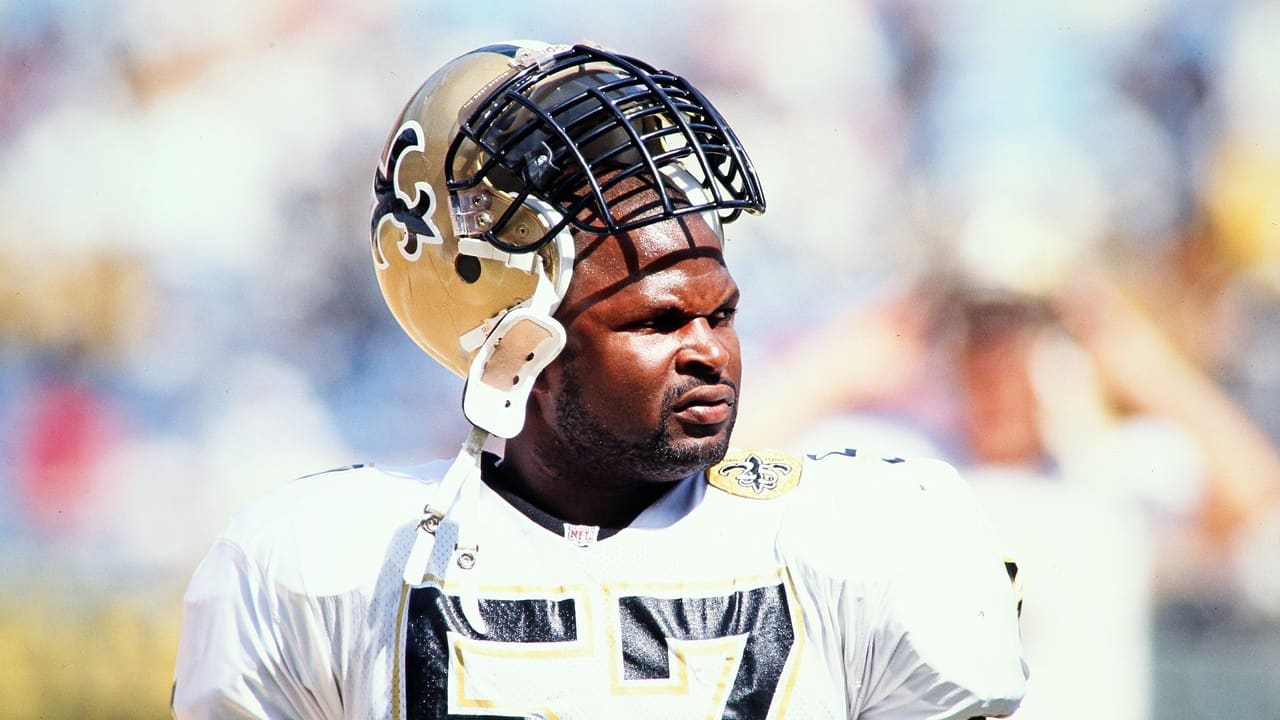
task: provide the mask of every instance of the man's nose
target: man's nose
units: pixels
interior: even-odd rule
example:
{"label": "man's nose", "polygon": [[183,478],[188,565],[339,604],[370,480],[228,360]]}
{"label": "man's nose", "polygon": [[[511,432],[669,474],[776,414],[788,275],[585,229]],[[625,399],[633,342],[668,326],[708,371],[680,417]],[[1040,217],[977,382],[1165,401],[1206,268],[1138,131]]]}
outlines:
{"label": "man's nose", "polygon": [[682,331],[682,345],[679,357],[678,369],[689,374],[700,375],[708,374],[718,376],[725,372],[732,358],[732,353],[727,344],[728,340],[723,335],[732,330],[718,330],[712,326],[707,318],[699,317],[689,322]]}

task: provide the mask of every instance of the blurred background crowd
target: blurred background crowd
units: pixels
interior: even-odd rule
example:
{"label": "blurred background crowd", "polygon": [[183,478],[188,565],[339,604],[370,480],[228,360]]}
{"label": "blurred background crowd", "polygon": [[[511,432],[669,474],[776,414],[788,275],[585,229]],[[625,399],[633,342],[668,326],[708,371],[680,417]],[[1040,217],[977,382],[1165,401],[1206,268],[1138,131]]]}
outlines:
{"label": "blurred background crowd", "polygon": [[373,167],[395,113],[430,71],[454,55],[498,39],[591,40],[685,74],[705,91],[733,123],[765,181],[769,214],[730,226],[732,264],[745,293],[740,325],[747,367],[737,443],[941,456],[964,470],[1021,567],[1032,694],[1018,718],[1280,718],[1280,86],[1280,4],[1242,0],[981,0],[526,2],[233,0],[196,4],[135,0],[0,0],[0,718],[163,718],[183,588],[198,560],[236,507],[291,477],[360,460],[404,465],[454,453],[463,436],[459,382],[414,347],[384,309],[370,266],[367,217]]}

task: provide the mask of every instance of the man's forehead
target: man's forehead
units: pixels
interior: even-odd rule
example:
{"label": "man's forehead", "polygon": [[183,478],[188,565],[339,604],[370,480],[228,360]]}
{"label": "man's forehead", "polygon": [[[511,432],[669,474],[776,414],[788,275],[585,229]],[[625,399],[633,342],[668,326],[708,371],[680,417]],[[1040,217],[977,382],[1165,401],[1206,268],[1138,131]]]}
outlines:
{"label": "man's forehead", "polygon": [[594,303],[608,298],[663,273],[693,262],[711,263],[724,269],[726,281],[731,282],[723,256],[720,238],[706,220],[696,215],[662,221],[623,233],[597,236],[582,234],[578,236],[578,255],[575,261],[574,277],[562,307],[562,315],[570,316],[578,314]]}

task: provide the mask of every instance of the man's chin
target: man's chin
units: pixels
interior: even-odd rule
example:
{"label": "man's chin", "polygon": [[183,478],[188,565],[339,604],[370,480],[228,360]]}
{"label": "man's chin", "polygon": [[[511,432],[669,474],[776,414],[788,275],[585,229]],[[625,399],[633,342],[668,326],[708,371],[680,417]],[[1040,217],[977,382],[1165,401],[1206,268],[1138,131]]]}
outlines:
{"label": "man's chin", "polygon": [[673,473],[678,473],[682,477],[705,469],[723,460],[729,448],[729,428],[723,428],[721,431],[701,437],[689,436],[667,443],[657,455],[657,460],[669,465]]}

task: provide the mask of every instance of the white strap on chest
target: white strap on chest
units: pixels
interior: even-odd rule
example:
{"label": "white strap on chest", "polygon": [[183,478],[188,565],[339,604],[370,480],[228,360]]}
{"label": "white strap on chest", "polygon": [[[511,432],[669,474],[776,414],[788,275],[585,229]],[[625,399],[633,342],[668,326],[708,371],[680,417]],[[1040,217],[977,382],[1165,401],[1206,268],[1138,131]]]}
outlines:
{"label": "white strap on chest", "polygon": [[[423,509],[415,534],[414,541],[405,565],[404,582],[412,586],[423,582],[434,557],[441,557],[443,561],[435,574],[439,577],[452,559],[453,551],[460,546],[467,547],[461,533],[462,523],[454,511],[460,505],[459,498],[465,486],[475,487],[480,481],[482,451],[489,433],[478,427],[473,429],[446,473],[432,502]],[[439,553],[434,553],[438,540],[449,539]]]}

